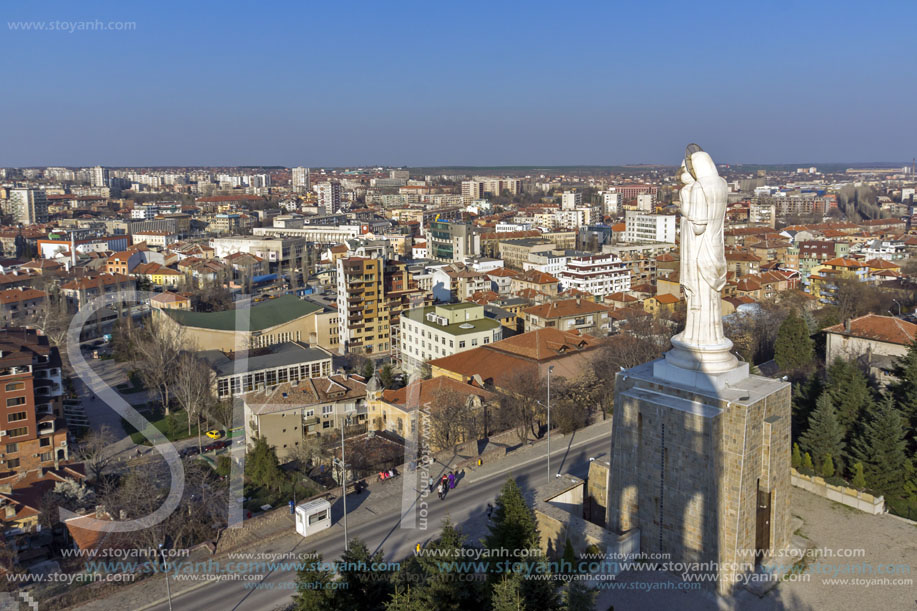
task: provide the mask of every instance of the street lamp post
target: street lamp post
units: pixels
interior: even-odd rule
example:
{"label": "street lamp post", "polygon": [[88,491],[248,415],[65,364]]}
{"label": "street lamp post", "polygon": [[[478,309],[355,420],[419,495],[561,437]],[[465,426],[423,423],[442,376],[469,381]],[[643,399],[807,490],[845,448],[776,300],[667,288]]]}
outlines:
{"label": "street lamp post", "polygon": [[346,420],[343,420],[341,426],[341,460],[340,464],[341,468],[341,483],[342,491],[343,513],[344,537],[345,538],[344,547],[345,552],[348,551],[347,518],[346,495],[346,479],[345,456],[344,432]]}
{"label": "street lamp post", "polygon": [[551,376],[554,366],[552,365],[548,367],[547,378],[547,470],[548,482],[551,482],[551,461],[550,457],[551,449],[551,401],[550,386]]}
{"label": "street lamp post", "polygon": [[165,579],[167,591],[168,605],[169,611],[172,611],[172,606],[170,586],[164,546],[160,542],[159,547],[165,575]]}
{"label": "street lamp post", "polygon": [[898,313],[899,318],[901,315],[901,306],[900,302],[896,299],[892,299],[892,301],[897,305]]}

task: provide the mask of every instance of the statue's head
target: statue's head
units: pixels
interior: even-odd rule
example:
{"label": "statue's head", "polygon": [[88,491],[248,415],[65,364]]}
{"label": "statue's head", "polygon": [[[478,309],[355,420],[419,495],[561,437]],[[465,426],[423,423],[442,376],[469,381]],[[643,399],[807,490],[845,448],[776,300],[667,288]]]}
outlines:
{"label": "statue's head", "polygon": [[701,178],[719,176],[715,164],[709,154],[704,151],[699,145],[692,143],[686,147],[685,159],[683,164],[693,179],[697,180]]}

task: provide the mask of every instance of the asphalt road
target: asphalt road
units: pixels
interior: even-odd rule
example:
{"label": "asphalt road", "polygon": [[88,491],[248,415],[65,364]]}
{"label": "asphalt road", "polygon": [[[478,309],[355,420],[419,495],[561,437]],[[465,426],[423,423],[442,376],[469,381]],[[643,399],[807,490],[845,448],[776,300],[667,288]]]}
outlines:
{"label": "asphalt road", "polygon": [[[349,524],[348,537],[360,537],[373,551],[382,548],[386,561],[396,561],[411,555],[415,545],[437,537],[443,518],[449,517],[474,542],[486,534],[486,505],[492,503],[507,478],[514,477],[530,502],[537,487],[545,483],[547,476],[544,453],[521,460],[509,457],[495,464],[496,471],[478,474],[471,473],[441,502],[434,493],[425,498],[429,506],[427,530],[401,528],[401,516],[398,508],[361,524]],[[172,598],[172,610],[177,611],[211,609],[247,611],[276,609],[288,603],[295,590],[295,571],[278,569],[261,576],[260,581],[213,581]],[[602,427],[598,436],[594,430],[578,439],[576,435],[552,446],[552,470],[585,478],[590,457],[607,459],[610,443],[606,427]],[[314,550],[320,553],[325,561],[338,560],[343,552],[343,528],[339,515],[330,530],[308,538],[301,537],[291,530],[291,535],[277,540],[271,547],[270,554],[306,554]],[[165,601],[145,607],[157,611],[168,611],[169,605]],[[353,517],[353,508],[347,514]],[[359,503],[356,496],[352,504]]]}

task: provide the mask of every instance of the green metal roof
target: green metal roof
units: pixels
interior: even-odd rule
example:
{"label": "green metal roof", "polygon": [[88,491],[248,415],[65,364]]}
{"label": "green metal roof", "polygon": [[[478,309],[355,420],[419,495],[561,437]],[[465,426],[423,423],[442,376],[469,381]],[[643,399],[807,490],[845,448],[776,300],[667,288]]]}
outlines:
{"label": "green metal roof", "polygon": [[[435,311],[436,306],[425,306],[410,310],[401,314],[401,317],[417,322],[436,330],[447,334],[456,336],[496,329],[501,326],[499,322],[485,317],[478,319],[461,322],[444,326],[430,322],[426,318],[426,314]],[[464,307],[475,306],[478,304],[451,304],[453,309],[464,309]]]}
{"label": "green metal roof", "polygon": [[[285,295],[253,305],[250,309],[250,331],[259,331],[292,321],[322,309],[320,305],[300,299],[292,295]],[[237,310],[230,310],[206,313],[169,309],[163,311],[183,326],[220,330],[233,331],[237,330],[236,318]]]}

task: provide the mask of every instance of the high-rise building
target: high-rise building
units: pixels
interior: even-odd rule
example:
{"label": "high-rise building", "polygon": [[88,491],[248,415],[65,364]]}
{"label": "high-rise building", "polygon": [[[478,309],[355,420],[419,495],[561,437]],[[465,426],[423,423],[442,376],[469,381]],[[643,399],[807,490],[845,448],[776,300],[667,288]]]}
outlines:
{"label": "high-rise building", "polygon": [[0,421],[0,472],[6,475],[21,474],[46,468],[57,468],[69,459],[66,427],[61,426],[63,389],[60,357],[57,348],[50,346],[47,338],[34,330],[15,328],[0,330],[0,399],[4,413]]}
{"label": "high-rise building", "polygon": [[621,203],[621,194],[614,192],[605,192],[603,195],[603,206],[605,215],[610,216],[617,216]]}
{"label": "high-rise building", "polygon": [[431,223],[427,234],[428,242],[428,256],[439,261],[452,262],[464,262],[466,257],[480,254],[480,235],[473,232],[471,222],[462,222],[438,220]]}
{"label": "high-rise building", "polygon": [[625,227],[624,241],[628,243],[645,243],[649,242],[674,243],[676,235],[675,215],[662,215],[648,214],[628,210],[625,216]]}
{"label": "high-rise building", "polygon": [[101,166],[95,166],[90,169],[90,184],[94,187],[105,187],[109,186],[109,170]]}
{"label": "high-rise building", "polygon": [[571,210],[582,206],[582,193],[575,190],[564,192],[562,196],[562,210]]}
{"label": "high-rise building", "polygon": [[637,210],[641,212],[645,212],[649,213],[653,212],[655,196],[651,194],[647,193],[638,194],[636,199],[637,203]]}
{"label": "high-rise building", "polygon": [[631,274],[626,265],[615,255],[611,253],[598,254],[569,257],[566,262],[563,270],[559,272],[558,277],[564,290],[572,289],[597,296],[603,296],[618,292],[630,291],[631,283]]}
{"label": "high-rise building", "polygon": [[291,186],[295,192],[307,192],[310,188],[310,172],[309,168],[303,167],[293,167],[291,173]]}
{"label": "high-rise building", "polygon": [[337,260],[337,301],[340,350],[343,354],[354,353],[373,355],[390,351],[389,339],[390,335],[388,313],[383,306],[383,259],[360,257],[346,257]]}
{"label": "high-rise building", "polygon": [[473,201],[478,200],[483,198],[484,190],[484,183],[476,180],[462,181],[462,196],[464,204]]}
{"label": "high-rise building", "polygon": [[319,183],[316,187],[318,198],[318,208],[325,214],[331,214],[337,212],[341,206],[341,186],[339,182],[328,182]]}
{"label": "high-rise building", "polygon": [[8,199],[6,203],[5,212],[13,217],[13,223],[28,225],[44,223],[48,223],[48,202],[44,190],[19,188],[10,190]]}

